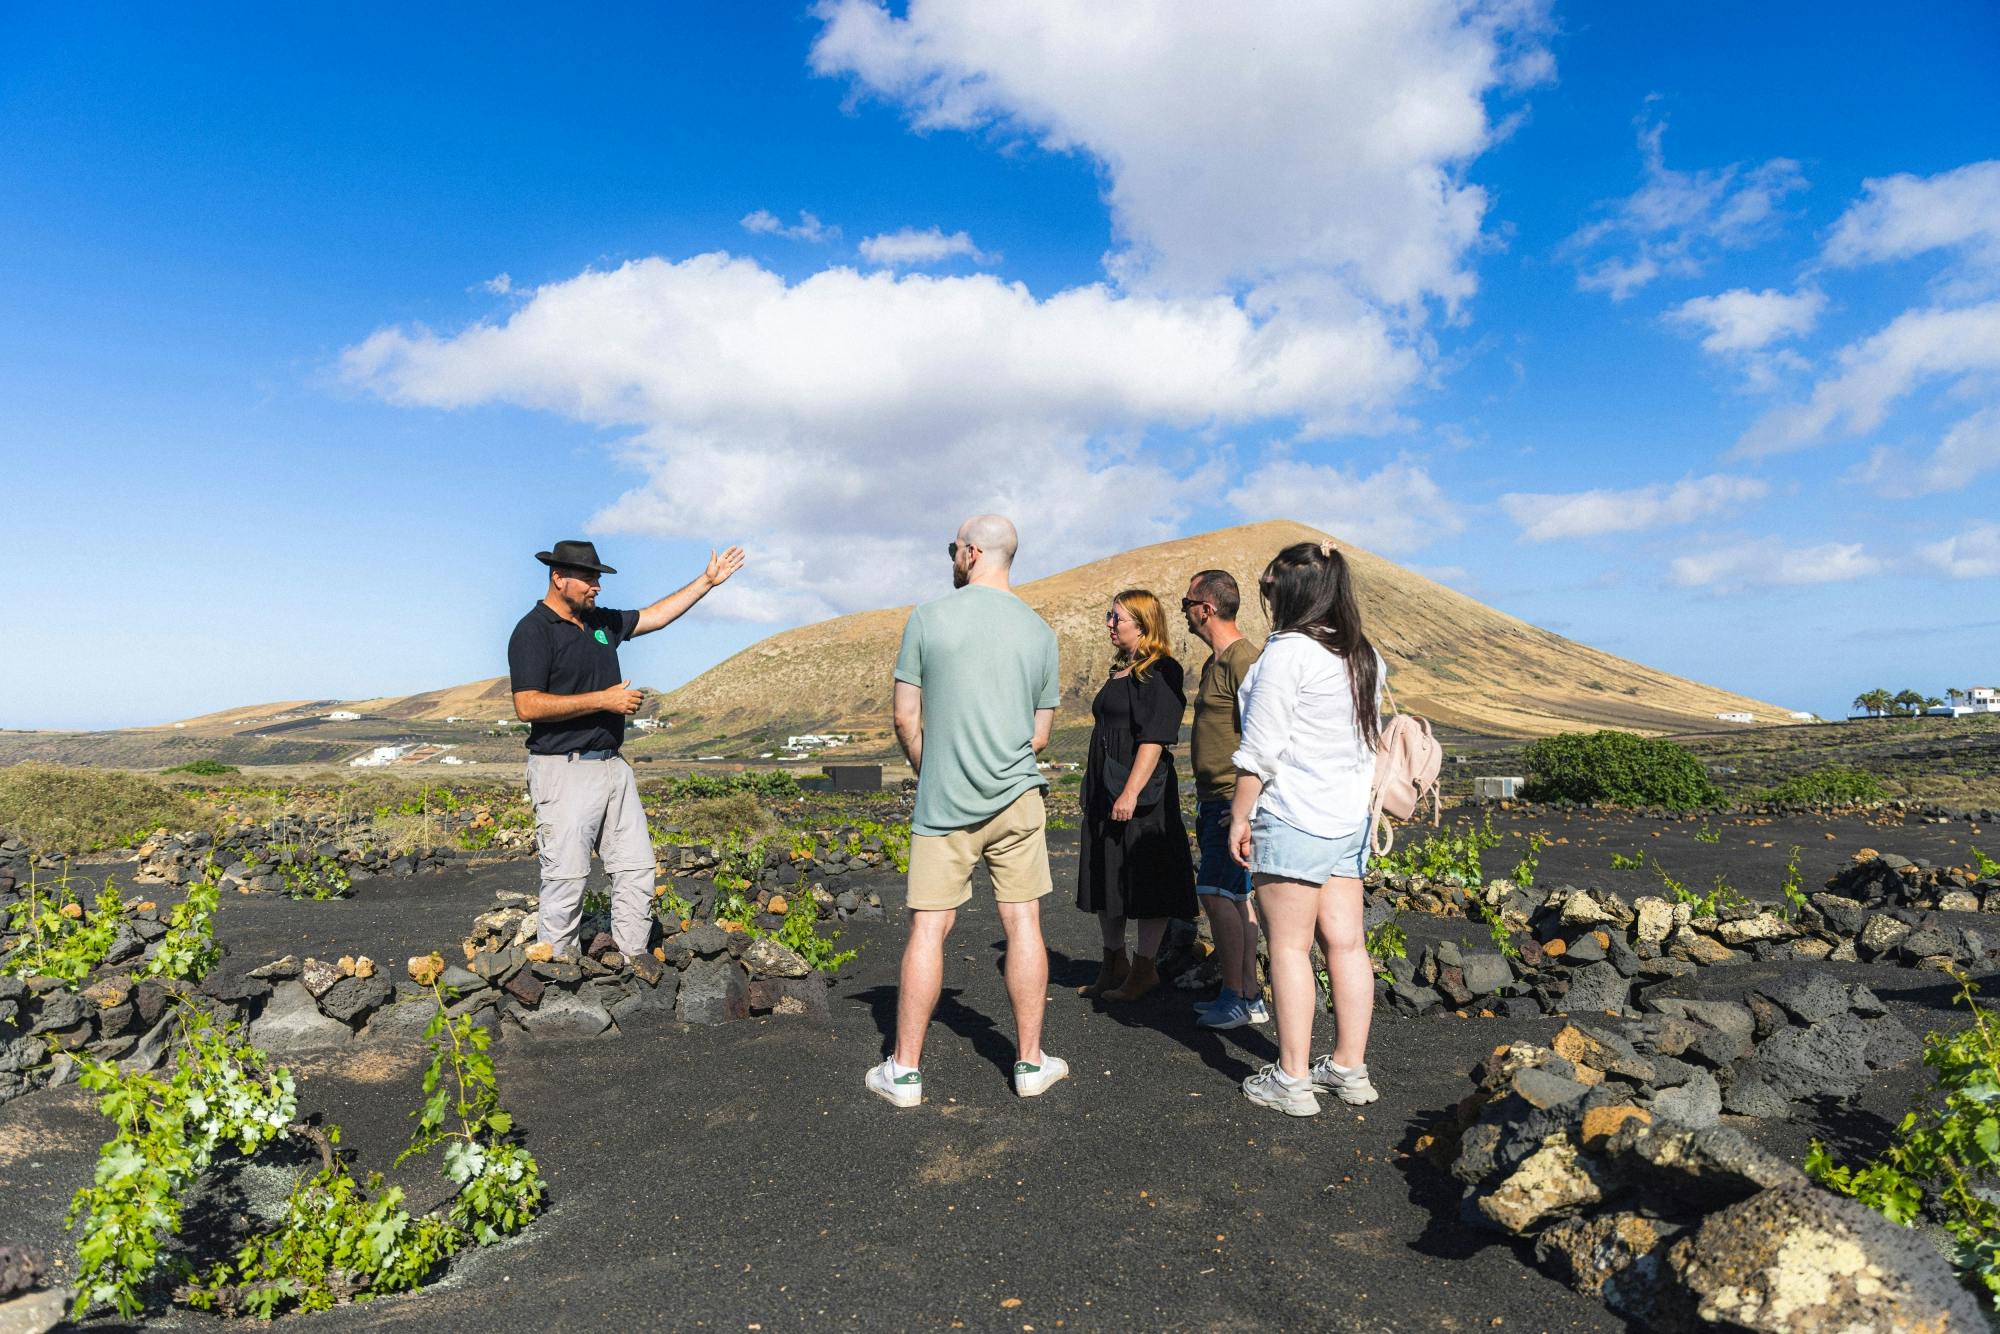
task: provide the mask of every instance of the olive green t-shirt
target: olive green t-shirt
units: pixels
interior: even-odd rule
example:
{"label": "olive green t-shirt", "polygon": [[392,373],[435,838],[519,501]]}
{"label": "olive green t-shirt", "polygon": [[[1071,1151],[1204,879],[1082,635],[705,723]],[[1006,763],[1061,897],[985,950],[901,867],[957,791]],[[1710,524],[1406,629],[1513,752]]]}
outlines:
{"label": "olive green t-shirt", "polygon": [[1058,707],[1060,695],[1057,642],[1053,630],[1015,594],[974,584],[914,608],[905,628],[893,678],[922,690],[922,755],[912,829],[915,834],[937,836],[978,824],[1000,812],[1029,787],[1046,787],[1033,746],[1035,712]]}
{"label": "olive green t-shirt", "polygon": [[1219,654],[1211,654],[1203,667],[1194,704],[1194,719],[1191,731],[1190,764],[1195,781],[1198,800],[1233,799],[1236,774],[1231,759],[1239,743],[1241,726],[1238,696],[1240,685],[1262,650],[1247,636],[1237,640]]}

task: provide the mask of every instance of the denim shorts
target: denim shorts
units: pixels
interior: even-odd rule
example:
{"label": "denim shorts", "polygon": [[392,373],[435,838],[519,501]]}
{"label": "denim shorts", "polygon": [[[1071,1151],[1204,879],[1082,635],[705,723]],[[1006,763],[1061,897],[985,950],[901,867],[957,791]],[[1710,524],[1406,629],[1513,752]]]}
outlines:
{"label": "denim shorts", "polygon": [[1196,834],[1200,857],[1197,875],[1196,894],[1217,896],[1238,902],[1247,901],[1252,888],[1249,872],[1235,862],[1228,849],[1228,832],[1231,818],[1232,802],[1227,799],[1208,799],[1199,801],[1196,822]]}
{"label": "denim shorts", "polygon": [[1365,825],[1348,834],[1330,838],[1317,836],[1299,829],[1259,809],[1251,821],[1252,847],[1251,872],[1309,884],[1321,884],[1331,877],[1362,878],[1369,854],[1369,830]]}

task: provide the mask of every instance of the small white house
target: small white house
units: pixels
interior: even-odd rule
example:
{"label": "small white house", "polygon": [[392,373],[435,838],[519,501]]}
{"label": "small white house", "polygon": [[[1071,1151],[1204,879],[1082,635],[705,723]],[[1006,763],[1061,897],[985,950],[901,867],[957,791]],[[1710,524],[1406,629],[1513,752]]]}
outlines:
{"label": "small white house", "polygon": [[349,761],[350,767],[386,767],[392,764],[416,748],[414,744],[394,744],[379,746]]}
{"label": "small white house", "polygon": [[1791,720],[1803,722],[1820,722],[1819,716],[1808,710],[1791,710],[1788,715]]}
{"label": "small white house", "polygon": [[324,720],[331,721],[355,721],[360,719],[361,715],[357,712],[345,710],[337,710],[324,715]]}
{"label": "small white house", "polygon": [[1739,724],[1749,724],[1755,722],[1752,714],[1746,711],[1727,711],[1725,712],[1718,712],[1715,716],[1718,721]]}
{"label": "small white house", "polygon": [[631,725],[638,731],[652,731],[662,729],[665,725],[662,720],[655,718],[634,719]]}

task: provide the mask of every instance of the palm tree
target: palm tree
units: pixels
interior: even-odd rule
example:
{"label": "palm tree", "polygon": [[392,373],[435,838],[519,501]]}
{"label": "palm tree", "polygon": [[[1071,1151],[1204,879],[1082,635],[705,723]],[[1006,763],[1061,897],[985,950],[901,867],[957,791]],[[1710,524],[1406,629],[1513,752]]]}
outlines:
{"label": "palm tree", "polygon": [[1885,688],[1877,687],[1858,695],[1853,702],[1854,707],[1872,717],[1879,717],[1887,713],[1891,706],[1892,698]]}
{"label": "palm tree", "polygon": [[1899,714],[1908,716],[1920,711],[1924,697],[1913,690],[1905,688],[1894,696],[1892,702]]}
{"label": "palm tree", "polygon": [[1926,696],[1922,702],[1922,707],[1926,712],[1932,709],[1943,707],[1946,701],[1934,696]]}
{"label": "palm tree", "polygon": [[1969,698],[1967,692],[1956,688],[1948,688],[1947,693],[1950,704],[1955,707],[1959,706]]}

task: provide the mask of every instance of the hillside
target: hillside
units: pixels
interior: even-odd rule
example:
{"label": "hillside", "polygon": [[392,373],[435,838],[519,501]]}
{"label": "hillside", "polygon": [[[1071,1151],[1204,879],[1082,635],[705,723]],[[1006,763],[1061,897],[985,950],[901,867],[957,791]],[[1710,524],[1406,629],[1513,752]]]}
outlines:
{"label": "hillside", "polygon": [[[1402,707],[1453,727],[1501,736],[1536,736],[1579,727],[1610,727],[1659,733],[1714,726],[1718,712],[1747,710],[1761,723],[1787,721],[1787,709],[1657,671],[1541,630],[1351,544],[1341,544],[1353,564],[1366,627],[1389,663],[1392,686]],[[758,731],[880,731],[886,724],[894,658],[908,606],[849,615],[775,635],[739,653],[663,698],[661,708],[680,734],[746,735]],[[1276,550],[1299,540],[1322,540],[1326,535],[1298,523],[1271,520],[1144,547],[1023,585],[1017,591],[1058,632],[1063,673],[1062,722],[1081,723],[1109,664],[1102,613],[1118,589],[1149,587],[1174,609],[1190,575],[1201,568],[1230,569],[1246,592],[1242,626],[1260,639],[1268,628],[1254,595],[1256,576]],[[1190,673],[1198,669],[1206,647],[1187,633],[1175,610],[1173,624],[1176,653]]]}

